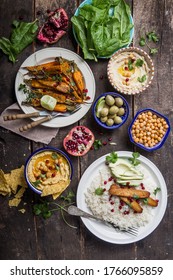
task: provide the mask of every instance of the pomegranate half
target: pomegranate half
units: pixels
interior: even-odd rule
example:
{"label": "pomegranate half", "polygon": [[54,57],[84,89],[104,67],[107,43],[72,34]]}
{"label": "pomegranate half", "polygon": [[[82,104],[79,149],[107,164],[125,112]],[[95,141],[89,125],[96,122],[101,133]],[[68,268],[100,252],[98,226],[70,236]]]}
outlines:
{"label": "pomegranate half", "polygon": [[74,156],[82,156],[86,154],[89,151],[93,144],[95,139],[94,135],[87,127],[83,126],[75,126],[75,127],[71,129],[67,136],[65,137],[63,141],[63,145],[66,151],[70,154]]}

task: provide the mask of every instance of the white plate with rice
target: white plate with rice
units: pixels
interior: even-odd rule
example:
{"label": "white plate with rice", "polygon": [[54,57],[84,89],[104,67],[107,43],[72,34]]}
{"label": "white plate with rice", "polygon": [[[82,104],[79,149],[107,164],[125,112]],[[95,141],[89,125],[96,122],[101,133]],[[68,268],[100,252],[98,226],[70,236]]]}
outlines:
{"label": "white plate with rice", "polygon": [[[107,154],[94,161],[87,169],[84,173],[79,183],[77,193],[77,206],[84,211],[97,215],[101,218],[111,221],[121,226],[136,226],[139,228],[139,232],[137,236],[133,236],[127,233],[117,231],[112,227],[105,224],[99,221],[91,220],[93,219],[82,218],[83,222],[90,232],[102,240],[115,244],[127,244],[136,242],[146,237],[154,231],[160,223],[166,210],[167,204],[167,189],[165,181],[160,171],[151,161],[141,155],[139,159],[141,163],[136,168],[143,172],[144,177],[142,182],[146,190],[150,191],[150,196],[159,201],[157,207],[153,207],[145,205],[141,214],[131,211],[129,214],[129,209],[127,209],[128,214],[124,214],[124,212],[118,210],[119,206],[116,202],[117,197],[112,205],[109,200],[108,189],[113,182],[112,175],[108,167],[105,163]],[[127,159],[132,157],[132,152],[122,151],[117,152],[119,158]],[[95,189],[99,187],[106,189],[103,195],[95,195]],[[154,194],[159,188],[160,190]]]}

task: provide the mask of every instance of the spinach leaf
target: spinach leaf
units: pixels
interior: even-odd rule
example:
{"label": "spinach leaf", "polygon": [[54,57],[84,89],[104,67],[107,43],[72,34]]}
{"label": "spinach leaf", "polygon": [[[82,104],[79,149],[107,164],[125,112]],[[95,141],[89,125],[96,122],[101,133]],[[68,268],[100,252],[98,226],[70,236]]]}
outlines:
{"label": "spinach leaf", "polygon": [[11,60],[14,64],[16,61],[17,55],[30,44],[32,43],[36,36],[36,32],[38,28],[36,21],[30,23],[24,22],[19,22],[15,20],[13,23],[13,28],[10,36],[10,40],[6,38],[2,37],[0,40],[0,49],[7,55],[8,55],[10,62]]}

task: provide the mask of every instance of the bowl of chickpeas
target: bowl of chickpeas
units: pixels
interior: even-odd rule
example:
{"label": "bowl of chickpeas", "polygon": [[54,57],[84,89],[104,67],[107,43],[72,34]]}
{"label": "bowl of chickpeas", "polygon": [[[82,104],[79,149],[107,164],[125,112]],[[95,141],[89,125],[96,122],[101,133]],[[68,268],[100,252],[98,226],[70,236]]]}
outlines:
{"label": "bowl of chickpeas", "polygon": [[119,94],[115,92],[108,92],[100,95],[95,101],[93,106],[92,111],[94,118],[97,123],[97,124],[106,129],[116,129],[122,126],[126,121],[129,115],[129,107],[128,103],[124,97]]}
{"label": "bowl of chickpeas", "polygon": [[129,133],[130,141],[141,148],[147,151],[153,151],[158,149],[162,147],[168,136],[170,131],[170,124],[168,118],[163,115],[160,113],[150,108],[147,108],[142,110],[138,111],[129,127]]}

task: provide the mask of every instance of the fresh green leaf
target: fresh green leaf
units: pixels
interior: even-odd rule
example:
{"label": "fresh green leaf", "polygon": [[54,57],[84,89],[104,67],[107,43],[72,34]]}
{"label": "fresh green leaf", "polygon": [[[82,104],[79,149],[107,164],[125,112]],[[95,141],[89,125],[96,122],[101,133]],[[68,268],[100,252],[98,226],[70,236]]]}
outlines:
{"label": "fresh green leaf", "polygon": [[146,33],[146,35],[147,37],[149,42],[152,41],[155,43],[157,43],[159,40],[159,38],[155,31],[153,31]]}
{"label": "fresh green leaf", "polygon": [[111,163],[115,163],[117,161],[118,157],[117,153],[115,152],[111,152],[110,155],[106,156],[106,162]]}
{"label": "fresh green leaf", "polygon": [[128,68],[130,71],[134,69],[133,64],[133,63],[132,59],[129,59],[128,62]]}
{"label": "fresh green leaf", "polygon": [[154,54],[158,53],[158,49],[156,48],[150,48],[150,54],[154,55]]}
{"label": "fresh green leaf", "polygon": [[133,198],[137,200],[138,198],[139,200],[139,196],[137,195],[133,195]]}
{"label": "fresh green leaf", "polygon": [[32,182],[32,184],[36,189],[38,187],[41,182],[39,181],[41,180],[37,180],[34,182]]}
{"label": "fresh green leaf", "polygon": [[146,76],[146,75],[141,76],[143,77],[138,77],[138,79],[137,80],[141,83],[145,82],[147,77]]}
{"label": "fresh green leaf", "polygon": [[155,195],[162,190],[160,189],[162,188],[158,187],[154,190],[153,194],[154,192],[154,196]]}
{"label": "fresh green leaf", "polygon": [[144,63],[145,62],[141,59],[137,59],[135,65],[135,66],[139,67],[143,67],[142,66]]}
{"label": "fresh green leaf", "polygon": [[137,152],[133,152],[132,154],[132,158],[128,158],[129,161],[135,166],[139,165],[140,164],[140,160],[138,159],[140,156],[141,155]]}
{"label": "fresh green leaf", "polygon": [[48,202],[42,202],[44,203],[39,203],[34,205],[33,207],[33,211],[35,215],[40,216],[41,216],[45,219],[49,218],[52,214],[50,210],[49,211],[49,206]]}
{"label": "fresh green leaf", "polygon": [[95,150],[97,150],[102,146],[102,142],[99,140],[95,140],[93,145]]}
{"label": "fresh green leaf", "polygon": [[146,41],[144,37],[141,37],[139,43],[139,45],[143,47],[144,46],[146,45]]}
{"label": "fresh green leaf", "polygon": [[96,190],[95,188],[95,194],[98,195],[103,195],[104,191],[104,189],[100,187],[99,186]]}
{"label": "fresh green leaf", "polygon": [[4,37],[0,38],[0,49],[7,55],[8,55],[10,62],[11,60],[14,64],[16,61],[17,55],[24,49],[29,45],[32,43],[36,36],[36,33],[38,29],[38,25],[37,25],[36,21],[30,23],[24,22],[19,22],[15,20],[14,22],[13,20],[13,28],[10,36],[10,40]]}
{"label": "fresh green leaf", "polygon": [[52,152],[52,156],[51,154],[52,159],[55,159],[53,160],[58,159],[59,156],[58,155],[56,152]]}
{"label": "fresh green leaf", "polygon": [[66,196],[62,195],[61,194],[61,199],[63,199],[65,201],[72,202],[72,201],[75,196],[73,192],[71,191],[70,190]]}

